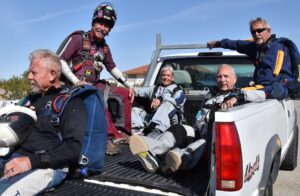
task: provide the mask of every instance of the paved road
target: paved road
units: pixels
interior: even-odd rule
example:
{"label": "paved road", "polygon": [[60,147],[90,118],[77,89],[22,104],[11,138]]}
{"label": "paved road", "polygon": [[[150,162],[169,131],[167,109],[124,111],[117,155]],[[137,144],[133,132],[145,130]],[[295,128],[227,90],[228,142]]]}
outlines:
{"label": "paved road", "polygon": [[[280,169],[279,175],[274,185],[273,195],[276,196],[300,196],[300,143],[298,146],[298,159],[297,164],[298,162],[297,168],[293,171],[281,171]],[[300,101],[295,101],[295,106],[297,109],[298,117],[297,121],[298,125],[299,128],[300,126]]]}

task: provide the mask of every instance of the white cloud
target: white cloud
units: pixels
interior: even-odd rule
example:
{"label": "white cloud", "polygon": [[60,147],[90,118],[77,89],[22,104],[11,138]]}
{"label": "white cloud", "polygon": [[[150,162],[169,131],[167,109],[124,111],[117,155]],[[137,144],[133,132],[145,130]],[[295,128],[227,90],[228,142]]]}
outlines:
{"label": "white cloud", "polygon": [[14,26],[22,24],[26,24],[39,22],[44,21],[55,18],[60,17],[62,15],[70,14],[71,13],[82,12],[84,10],[91,9],[89,8],[95,5],[93,4],[89,4],[84,6],[72,9],[60,11],[46,14],[42,16],[34,18],[28,19],[17,21],[13,23],[12,22],[12,26]]}

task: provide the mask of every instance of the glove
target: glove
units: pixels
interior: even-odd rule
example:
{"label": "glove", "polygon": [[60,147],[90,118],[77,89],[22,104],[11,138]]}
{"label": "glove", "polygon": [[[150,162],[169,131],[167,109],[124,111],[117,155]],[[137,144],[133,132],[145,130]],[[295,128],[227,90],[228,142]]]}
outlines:
{"label": "glove", "polygon": [[238,103],[246,102],[245,101],[245,96],[242,92],[238,91],[240,92],[234,92],[230,93],[227,97],[225,97],[223,102],[224,102],[232,98],[233,97],[235,97],[236,98]]}
{"label": "glove", "polygon": [[196,132],[197,130],[198,137],[202,138],[206,136],[207,134],[207,115],[209,114],[209,110],[204,108],[201,109],[201,110],[197,112],[196,117],[195,123],[194,124],[194,128]]}

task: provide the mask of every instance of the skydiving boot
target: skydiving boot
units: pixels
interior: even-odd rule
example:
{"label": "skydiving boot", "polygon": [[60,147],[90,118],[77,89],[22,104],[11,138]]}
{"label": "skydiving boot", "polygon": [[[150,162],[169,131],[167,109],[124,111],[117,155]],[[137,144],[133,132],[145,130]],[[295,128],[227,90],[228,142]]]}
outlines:
{"label": "skydiving boot", "polygon": [[155,173],[159,166],[158,162],[155,156],[150,152],[148,147],[146,143],[144,142],[143,138],[139,135],[132,135],[129,139],[129,146],[131,151],[133,155],[137,155],[137,156],[139,160],[142,164],[145,169],[146,170],[151,173]]}
{"label": "skydiving boot", "polygon": [[197,165],[197,164],[201,158],[205,149],[205,143],[206,143],[204,139],[200,139],[190,144],[185,148],[184,149],[176,148],[173,149],[167,152],[165,159],[166,163],[166,167],[171,169],[172,172],[176,172],[180,169],[188,169],[192,168]]}

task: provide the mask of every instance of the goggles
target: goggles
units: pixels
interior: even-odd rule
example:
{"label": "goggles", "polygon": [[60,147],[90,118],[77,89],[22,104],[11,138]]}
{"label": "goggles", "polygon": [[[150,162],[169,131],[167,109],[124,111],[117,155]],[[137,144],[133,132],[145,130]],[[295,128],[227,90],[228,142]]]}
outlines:
{"label": "goggles", "polygon": [[269,28],[261,28],[257,29],[251,30],[251,34],[254,35],[257,33],[255,32],[260,33],[261,33],[268,29]]}

